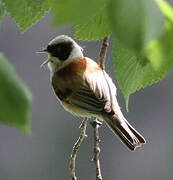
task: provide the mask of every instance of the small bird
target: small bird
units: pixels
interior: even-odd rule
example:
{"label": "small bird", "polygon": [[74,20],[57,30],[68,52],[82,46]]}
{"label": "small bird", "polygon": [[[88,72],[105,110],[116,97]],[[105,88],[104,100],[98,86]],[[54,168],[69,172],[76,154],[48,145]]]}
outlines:
{"label": "small bird", "polygon": [[78,116],[91,118],[95,117],[105,122],[110,128],[129,149],[133,151],[138,147],[139,147],[146,142],[144,138],[133,128],[125,118],[122,113],[118,104],[116,97],[116,88],[112,80],[109,76],[96,62],[89,58],[83,56],[83,50],[73,39],[66,35],[60,35],[55,38],[49,42],[48,46],[40,52],[48,53],[48,58],[41,66],[48,64],[51,74],[51,83],[55,94],[58,99],[64,108],[68,111]]}

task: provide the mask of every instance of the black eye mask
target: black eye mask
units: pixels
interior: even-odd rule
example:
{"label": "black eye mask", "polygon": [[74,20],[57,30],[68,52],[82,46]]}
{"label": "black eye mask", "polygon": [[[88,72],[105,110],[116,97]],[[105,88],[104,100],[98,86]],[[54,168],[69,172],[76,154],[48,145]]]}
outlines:
{"label": "black eye mask", "polygon": [[72,50],[72,42],[62,42],[58,44],[48,45],[47,50],[51,55],[58,58],[59,60],[64,61],[69,57]]}

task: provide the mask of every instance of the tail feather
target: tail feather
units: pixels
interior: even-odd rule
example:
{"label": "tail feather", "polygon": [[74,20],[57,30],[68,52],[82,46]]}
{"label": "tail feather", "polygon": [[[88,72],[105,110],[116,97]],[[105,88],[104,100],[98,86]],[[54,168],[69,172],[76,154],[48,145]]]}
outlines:
{"label": "tail feather", "polygon": [[146,142],[144,138],[137,132],[124,118],[121,121],[114,116],[108,117],[108,116],[104,118],[108,125],[111,129],[120,139],[129,149],[133,151],[138,147],[139,147]]}
{"label": "tail feather", "polygon": [[131,126],[127,120],[126,119],[126,123],[130,129],[138,139],[139,139],[140,143],[145,144],[146,142],[146,140],[142,137],[144,136],[142,136]]}
{"label": "tail feather", "polygon": [[111,126],[111,128],[116,135],[118,135],[119,139],[120,137],[121,142],[123,142],[130,150],[134,151],[135,149],[135,147],[129,139],[129,138],[125,136],[122,132],[123,131],[118,128],[115,128]]}

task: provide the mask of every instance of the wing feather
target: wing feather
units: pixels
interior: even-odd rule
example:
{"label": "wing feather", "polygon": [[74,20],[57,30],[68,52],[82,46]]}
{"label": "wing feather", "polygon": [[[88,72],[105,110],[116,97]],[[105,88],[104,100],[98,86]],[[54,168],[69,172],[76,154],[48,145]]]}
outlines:
{"label": "wing feather", "polygon": [[85,83],[78,88],[73,94],[70,98],[68,102],[71,104],[81,108],[85,110],[90,113],[97,114],[98,114],[105,111],[107,112],[111,112],[112,110],[112,96],[116,96],[116,88],[111,79],[106,73],[106,72],[101,70],[87,75]]}

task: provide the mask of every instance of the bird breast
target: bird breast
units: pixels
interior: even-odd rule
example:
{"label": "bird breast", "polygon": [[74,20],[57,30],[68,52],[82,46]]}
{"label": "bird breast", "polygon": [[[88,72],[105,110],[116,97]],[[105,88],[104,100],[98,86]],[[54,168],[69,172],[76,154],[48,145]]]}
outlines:
{"label": "bird breast", "polygon": [[52,85],[55,93],[58,97],[60,100],[64,100],[67,98],[82,85],[84,85],[86,82],[87,76],[101,69],[98,65],[97,63],[90,59],[85,57],[84,57],[73,61],[69,64],[63,68],[54,73],[52,77]]}

